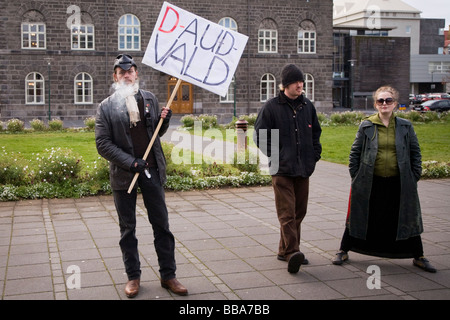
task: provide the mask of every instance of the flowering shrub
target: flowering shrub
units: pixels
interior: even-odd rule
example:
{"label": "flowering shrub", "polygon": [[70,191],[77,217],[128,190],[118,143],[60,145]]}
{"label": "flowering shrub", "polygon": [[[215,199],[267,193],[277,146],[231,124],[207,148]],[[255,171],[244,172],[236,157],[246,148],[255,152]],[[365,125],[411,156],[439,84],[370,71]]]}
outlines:
{"label": "flowering shrub", "polygon": [[18,119],[11,119],[7,121],[7,130],[14,133],[16,132],[20,132],[24,130],[24,122]]}
{"label": "flowering shrub", "polygon": [[63,121],[56,119],[55,119],[48,122],[49,129],[52,131],[58,131],[63,129]]}
{"label": "flowering shrub", "polygon": [[424,161],[422,164],[422,177],[425,178],[440,178],[449,177],[450,175],[450,163],[442,163],[435,161]]}
{"label": "flowering shrub", "polygon": [[0,149],[0,184],[11,184],[18,185],[26,183],[26,180],[28,173],[29,168],[25,159],[19,154],[9,153],[5,150],[5,146]]}
{"label": "flowering shrub", "polygon": [[33,130],[36,131],[44,131],[46,128],[44,122],[38,119],[34,119],[30,121],[30,125]]}
{"label": "flowering shrub", "polygon": [[35,176],[38,181],[53,183],[58,182],[62,182],[68,180],[74,180],[78,179],[78,175],[82,168],[81,157],[77,155],[70,149],[52,148],[50,150],[46,149],[42,155],[38,154],[36,159],[37,165]]}
{"label": "flowering shrub", "polygon": [[93,131],[95,128],[95,117],[92,117],[85,119],[84,122],[85,125],[89,131]]}

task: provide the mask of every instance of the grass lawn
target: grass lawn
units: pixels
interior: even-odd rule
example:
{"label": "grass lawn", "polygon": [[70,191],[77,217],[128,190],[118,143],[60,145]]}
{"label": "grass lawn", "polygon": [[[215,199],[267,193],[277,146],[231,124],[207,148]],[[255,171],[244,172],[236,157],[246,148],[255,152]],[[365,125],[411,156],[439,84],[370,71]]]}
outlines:
{"label": "grass lawn", "polygon": [[[45,133],[28,133],[12,134],[0,133],[0,148],[5,147],[6,152],[20,152],[27,159],[33,159],[37,153],[43,152],[45,149],[56,148],[68,148],[81,155],[86,163],[91,163],[99,158],[95,145],[94,132],[47,132]],[[421,147],[423,161],[433,160],[450,163],[450,126],[445,123],[436,123],[422,124],[416,123],[414,127],[418,136]],[[321,140],[323,147],[322,160],[344,164],[348,164],[348,157],[351,145],[355,137],[358,127],[356,126],[331,126],[323,128]],[[252,139],[253,130],[250,129],[248,133],[250,145],[254,145]],[[223,137],[226,136],[224,132]]]}
{"label": "grass lawn", "polygon": [[70,149],[81,156],[86,163],[91,163],[98,159],[99,156],[96,149],[95,142],[94,132],[51,132],[41,133],[36,133],[4,134],[0,134],[0,148],[5,146],[5,149],[8,153],[13,152],[17,153],[20,152],[25,159],[33,159],[37,153],[42,153],[45,149],[58,148],[66,148]]}

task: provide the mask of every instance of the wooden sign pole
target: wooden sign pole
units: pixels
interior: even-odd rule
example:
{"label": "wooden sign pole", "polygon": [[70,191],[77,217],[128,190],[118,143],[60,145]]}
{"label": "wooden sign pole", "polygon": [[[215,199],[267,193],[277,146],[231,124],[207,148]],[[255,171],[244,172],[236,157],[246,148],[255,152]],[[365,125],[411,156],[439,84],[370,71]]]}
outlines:
{"label": "wooden sign pole", "polygon": [[[143,157],[143,160],[146,160],[156,138],[162,125],[162,123],[164,119],[162,118],[161,117],[149,144]],[[170,109],[170,107],[177,93],[179,87],[181,83],[181,79],[178,79],[178,80],[173,90],[169,100],[166,106],[166,107]],[[136,173],[132,181],[128,190],[128,193],[131,193],[138,178],[140,173]]]}

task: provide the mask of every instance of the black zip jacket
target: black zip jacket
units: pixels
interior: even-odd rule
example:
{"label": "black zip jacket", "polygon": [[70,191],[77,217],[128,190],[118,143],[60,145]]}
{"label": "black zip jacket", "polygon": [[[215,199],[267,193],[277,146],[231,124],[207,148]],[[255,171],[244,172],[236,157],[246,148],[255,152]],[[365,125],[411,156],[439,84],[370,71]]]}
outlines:
{"label": "black zip jacket", "polygon": [[285,95],[282,91],[278,96],[268,100],[259,112],[255,125],[254,140],[260,150],[269,157],[269,171],[271,175],[276,175],[296,177],[300,176],[306,178],[312,175],[315,169],[316,163],[321,157],[322,147],[320,142],[321,130],[320,124],[318,120],[316,110],[311,101],[302,95],[295,101],[297,105],[293,104]]}

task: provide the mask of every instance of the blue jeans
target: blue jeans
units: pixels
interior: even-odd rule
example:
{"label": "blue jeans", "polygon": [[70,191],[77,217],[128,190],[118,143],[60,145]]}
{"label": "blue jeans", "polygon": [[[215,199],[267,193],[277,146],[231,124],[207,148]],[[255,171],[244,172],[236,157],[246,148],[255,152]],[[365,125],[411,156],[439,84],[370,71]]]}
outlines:
{"label": "blue jeans", "polygon": [[[151,177],[149,180],[144,172],[140,174],[137,182],[141,190],[143,199],[147,212],[150,224],[152,225],[154,237],[154,244],[157,255],[160,268],[161,280],[168,280],[174,278],[176,269],[175,256],[175,241],[173,235],[169,229],[168,212],[165,202],[165,197],[164,190],[160,182],[158,170],[155,168],[150,168]],[[119,243],[121,250],[126,272],[129,280],[139,279],[141,274],[138,247],[138,240],[136,237],[136,210],[137,188],[135,188],[129,195],[126,190],[114,190],[113,193],[116,209],[118,213],[121,237]]]}

